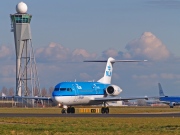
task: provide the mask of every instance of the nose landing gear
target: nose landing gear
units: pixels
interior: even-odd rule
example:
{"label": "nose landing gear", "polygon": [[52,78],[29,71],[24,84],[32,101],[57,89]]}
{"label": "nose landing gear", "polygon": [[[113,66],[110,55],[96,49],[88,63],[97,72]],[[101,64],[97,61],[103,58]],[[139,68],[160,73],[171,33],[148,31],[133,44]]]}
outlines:
{"label": "nose landing gear", "polygon": [[67,106],[65,105],[63,105],[63,107],[61,111],[62,114],[66,114],[67,112]]}

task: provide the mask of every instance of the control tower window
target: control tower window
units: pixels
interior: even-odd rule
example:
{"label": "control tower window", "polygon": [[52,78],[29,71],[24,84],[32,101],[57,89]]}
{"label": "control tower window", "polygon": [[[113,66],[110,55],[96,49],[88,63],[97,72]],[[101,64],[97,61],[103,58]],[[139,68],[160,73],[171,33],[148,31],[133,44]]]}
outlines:
{"label": "control tower window", "polygon": [[17,15],[11,16],[11,18],[12,22],[19,23],[30,23],[31,19],[32,16],[30,15],[24,14],[26,15]]}

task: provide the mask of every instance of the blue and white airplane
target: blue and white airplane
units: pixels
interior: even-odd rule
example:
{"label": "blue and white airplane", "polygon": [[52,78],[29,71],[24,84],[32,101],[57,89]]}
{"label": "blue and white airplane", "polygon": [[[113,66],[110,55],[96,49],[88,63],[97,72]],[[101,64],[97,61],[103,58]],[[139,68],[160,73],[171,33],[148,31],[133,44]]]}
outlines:
{"label": "blue and white airplane", "polygon": [[113,68],[113,64],[116,62],[137,62],[148,61],[146,60],[116,60],[111,57],[107,59],[109,60],[97,61],[83,61],[86,62],[107,62],[104,74],[104,76],[96,82],[62,82],[56,85],[52,94],[52,96],[53,100],[57,102],[59,105],[63,107],[62,112],[63,113],[75,113],[75,108],[72,106],[81,105],[103,105],[102,110],[101,108],[101,113],[109,113],[109,109],[107,106],[107,102],[110,101],[123,101],[139,99],[148,99],[145,97],[139,97],[125,98],[121,98],[120,96],[120,92],[121,94],[122,90],[119,86],[112,84],[111,85],[111,80]]}
{"label": "blue and white airplane", "polygon": [[158,83],[159,89],[159,98],[160,102],[166,104],[170,106],[170,108],[173,108],[175,106],[180,105],[180,97],[178,96],[165,96],[162,88],[160,83]]}

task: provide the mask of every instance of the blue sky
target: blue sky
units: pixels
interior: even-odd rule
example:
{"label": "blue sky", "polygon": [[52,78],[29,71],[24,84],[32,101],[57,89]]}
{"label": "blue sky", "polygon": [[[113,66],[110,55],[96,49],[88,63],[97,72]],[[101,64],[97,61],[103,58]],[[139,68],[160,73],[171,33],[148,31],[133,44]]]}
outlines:
{"label": "blue sky", "polygon": [[[107,0],[59,0],[47,1],[39,0],[37,1],[23,0],[28,6],[28,13],[33,15],[31,24],[32,36],[32,40],[36,55],[37,64],[40,69],[39,76],[41,87],[46,87],[53,86],[61,81],[72,81],[76,79],[77,81],[90,80],[98,80],[103,75],[105,66],[104,64],[90,64],[80,63],[85,59],[106,59],[110,56],[120,59],[148,59],[150,62],[133,64],[131,63],[118,63],[114,65],[113,83],[119,85],[123,90],[122,95],[126,96],[143,95],[157,95],[158,91],[157,82],[160,82],[165,90],[165,93],[172,95],[179,94],[180,86],[180,66],[179,62],[180,54],[180,41],[179,37],[180,33],[180,20],[179,16],[180,10],[180,0],[115,0],[111,1]],[[10,32],[10,19],[9,14],[15,14],[15,5],[21,1],[16,0],[3,0],[1,3],[0,14],[1,19],[0,32],[0,60],[1,65],[0,86],[15,87],[15,71],[14,73],[15,64],[14,59],[15,55],[13,33]]]}

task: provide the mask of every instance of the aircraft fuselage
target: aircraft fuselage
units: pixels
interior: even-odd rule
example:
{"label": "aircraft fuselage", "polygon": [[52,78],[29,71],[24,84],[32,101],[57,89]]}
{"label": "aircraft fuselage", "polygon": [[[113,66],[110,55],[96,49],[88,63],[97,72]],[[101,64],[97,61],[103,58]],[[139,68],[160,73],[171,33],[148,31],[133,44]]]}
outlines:
{"label": "aircraft fuselage", "polygon": [[172,103],[175,103],[175,105],[179,105],[180,103],[180,97],[174,97],[164,96],[166,97],[162,97],[158,98],[160,99],[160,101]]}
{"label": "aircraft fuselage", "polygon": [[102,102],[93,101],[94,98],[104,98],[102,97],[106,96],[106,88],[111,84],[105,84],[97,82],[63,82],[56,85],[54,90],[52,94],[53,97],[56,102],[65,105],[91,105],[102,104]]}

